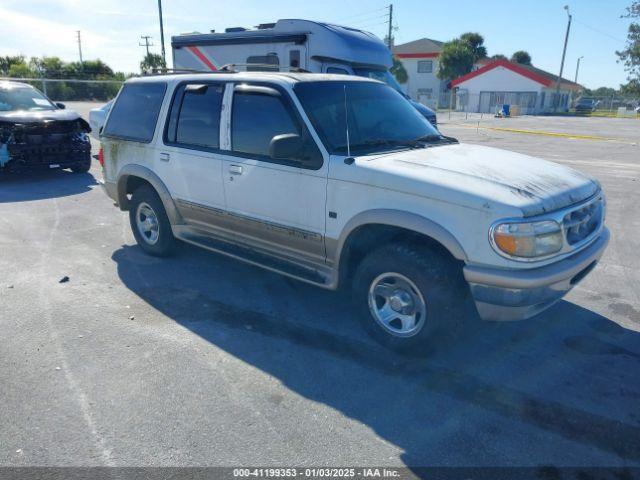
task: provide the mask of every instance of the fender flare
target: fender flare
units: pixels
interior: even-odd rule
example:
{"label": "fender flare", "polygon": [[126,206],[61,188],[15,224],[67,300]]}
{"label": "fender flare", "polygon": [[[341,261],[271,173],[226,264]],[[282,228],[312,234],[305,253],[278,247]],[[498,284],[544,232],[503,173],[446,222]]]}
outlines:
{"label": "fender flare", "polygon": [[335,265],[340,265],[340,260],[346,243],[350,235],[357,229],[368,224],[379,224],[393,226],[413,231],[429,237],[441,244],[454,258],[466,262],[468,258],[463,248],[454,235],[441,225],[427,218],[420,215],[404,211],[389,209],[377,209],[361,212],[349,220],[343,229],[339,239],[336,241],[334,257],[336,261]]}
{"label": "fender flare", "polygon": [[117,202],[122,210],[129,210],[129,200],[127,196],[126,187],[128,181],[130,177],[138,177],[148,182],[155,189],[163,204],[169,220],[172,225],[183,223],[180,215],[173,199],[168,189],[162,180],[153,171],[148,168],[138,164],[127,164],[119,171],[117,182]]}

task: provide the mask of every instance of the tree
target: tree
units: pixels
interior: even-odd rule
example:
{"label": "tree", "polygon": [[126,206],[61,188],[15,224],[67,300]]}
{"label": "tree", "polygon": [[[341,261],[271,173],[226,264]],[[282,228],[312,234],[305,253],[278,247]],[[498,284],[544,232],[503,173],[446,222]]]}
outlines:
{"label": "tree", "polygon": [[437,77],[444,80],[452,80],[471,71],[475,62],[475,57],[473,52],[467,43],[455,38],[454,40],[444,43],[442,51],[439,58],[438,66]]}
{"label": "tree", "polygon": [[26,65],[25,57],[22,55],[18,55],[14,56],[0,56],[0,72],[3,76],[7,76],[10,70],[13,65]]}
{"label": "tree", "polygon": [[[629,74],[628,78],[629,82],[640,81],[640,23],[636,21],[632,21],[628,27],[627,42],[625,48],[620,51],[616,51],[616,54],[624,65],[626,70]],[[622,18],[640,19],[640,0],[633,0],[631,6],[627,8],[627,13]]]}
{"label": "tree", "polygon": [[640,79],[632,79],[626,84],[621,86],[620,91],[622,95],[627,96],[631,96],[640,97]]}
{"label": "tree", "polygon": [[505,55],[501,54],[495,54],[491,56],[490,59],[495,61],[496,60],[507,60],[507,58]]}
{"label": "tree", "polygon": [[529,53],[523,50],[518,50],[512,54],[510,61],[515,63],[527,65],[532,65],[532,61],[531,57]]}
{"label": "tree", "polygon": [[404,66],[400,60],[395,56],[393,56],[393,65],[390,69],[390,71],[394,76],[399,83],[402,84],[406,83],[408,80],[408,74]]}
{"label": "tree", "polygon": [[140,68],[142,72],[151,72],[157,70],[166,68],[166,64],[161,55],[153,53],[148,53],[140,63]]}
{"label": "tree", "polygon": [[487,51],[484,45],[484,38],[478,33],[468,32],[463,34],[459,37],[445,43],[439,59],[439,65],[437,74],[438,78],[445,80],[450,80],[470,72],[477,61],[487,57]]}
{"label": "tree", "polygon": [[474,63],[483,58],[487,58],[487,51],[484,45],[484,38],[478,33],[468,32],[463,34],[459,37],[461,42],[466,43],[473,54],[473,59]]}

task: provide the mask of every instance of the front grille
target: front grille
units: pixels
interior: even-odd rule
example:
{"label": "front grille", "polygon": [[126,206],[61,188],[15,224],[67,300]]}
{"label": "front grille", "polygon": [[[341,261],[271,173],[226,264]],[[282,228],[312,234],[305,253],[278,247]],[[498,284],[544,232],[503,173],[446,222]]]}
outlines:
{"label": "front grille", "polygon": [[563,229],[567,243],[572,246],[577,244],[587,239],[597,232],[602,224],[604,210],[603,201],[600,197],[599,199],[576,209],[566,214],[563,219]]}

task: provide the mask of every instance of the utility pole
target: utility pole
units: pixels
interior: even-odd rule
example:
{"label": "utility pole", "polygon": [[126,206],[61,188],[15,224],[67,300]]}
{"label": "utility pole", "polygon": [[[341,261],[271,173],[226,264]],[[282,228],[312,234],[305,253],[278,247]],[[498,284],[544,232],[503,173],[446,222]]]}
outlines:
{"label": "utility pole", "polygon": [[560,94],[559,96],[561,78],[562,78],[564,64],[569,34],[572,20],[572,16],[569,12],[569,6],[565,4],[564,8],[566,11],[568,16],[568,20],[566,32],[560,70],[559,76],[556,83],[556,92],[554,106],[554,112],[557,111],[560,101]]}
{"label": "utility pole", "polygon": [[77,40],[79,53],[80,65],[80,66],[83,71],[83,62],[82,51],[81,36],[81,32],[79,29],[77,32],[76,30],[77,36]]}
{"label": "utility pole", "polygon": [[145,40],[144,41],[144,43],[139,43],[139,46],[143,46],[146,47],[146,51],[147,57],[149,56],[150,52],[149,53],[149,48],[150,46],[154,46],[154,44],[149,42],[149,39],[153,38],[150,36],[145,35],[141,35],[141,39]]}
{"label": "utility pole", "polygon": [[574,83],[577,83],[578,75],[580,64],[581,59],[585,57],[584,56],[580,56],[577,60],[576,70],[575,72]]}
{"label": "utility pole", "polygon": [[160,25],[161,47],[161,52],[163,60],[166,66],[166,56],[165,52],[164,33],[163,26],[162,5],[162,0],[158,0],[158,4],[159,18]]}
{"label": "utility pole", "polygon": [[393,20],[393,4],[390,4],[388,8],[389,8],[388,30],[388,48],[391,50],[393,46],[392,38]]}

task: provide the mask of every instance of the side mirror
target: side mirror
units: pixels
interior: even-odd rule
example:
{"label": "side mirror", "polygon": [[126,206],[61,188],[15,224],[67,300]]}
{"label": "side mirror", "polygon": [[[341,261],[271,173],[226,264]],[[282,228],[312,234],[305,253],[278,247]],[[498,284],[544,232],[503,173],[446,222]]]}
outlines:
{"label": "side mirror", "polygon": [[55,105],[60,109],[66,109],[66,105],[64,103],[56,102]]}
{"label": "side mirror", "polygon": [[299,135],[291,133],[273,136],[269,146],[269,155],[272,159],[285,160],[296,160],[300,155],[303,150],[304,144],[302,139]]}

